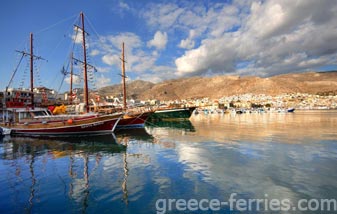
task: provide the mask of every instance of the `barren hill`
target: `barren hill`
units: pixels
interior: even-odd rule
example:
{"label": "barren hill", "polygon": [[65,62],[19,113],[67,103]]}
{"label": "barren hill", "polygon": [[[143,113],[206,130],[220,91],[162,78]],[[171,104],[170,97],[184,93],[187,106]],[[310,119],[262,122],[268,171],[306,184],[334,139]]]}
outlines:
{"label": "barren hill", "polygon": [[[153,83],[141,80],[137,80],[130,83],[127,83],[127,95],[128,99],[132,98],[135,99],[140,98],[142,93],[145,91],[150,90],[155,84]],[[98,93],[105,96],[107,95],[118,96],[122,94],[123,93],[121,84],[117,84],[119,85],[115,85],[103,87],[98,90]]]}
{"label": "barren hill", "polygon": [[[313,72],[286,74],[265,78],[250,76],[246,76],[242,77],[238,76],[227,76],[201,77],[182,78],[180,79],[170,80],[155,84],[148,82],[138,80],[127,84],[127,90],[128,98],[141,99],[153,99],[168,100],[194,98],[199,98],[203,97],[216,98],[238,94],[252,93],[253,94],[261,94],[274,95],[286,93],[294,93],[298,92],[302,93],[319,94],[326,94],[328,93],[337,94],[337,71],[333,71],[329,72]],[[110,95],[118,95],[122,93],[121,85],[114,85],[99,89],[99,94]]]}

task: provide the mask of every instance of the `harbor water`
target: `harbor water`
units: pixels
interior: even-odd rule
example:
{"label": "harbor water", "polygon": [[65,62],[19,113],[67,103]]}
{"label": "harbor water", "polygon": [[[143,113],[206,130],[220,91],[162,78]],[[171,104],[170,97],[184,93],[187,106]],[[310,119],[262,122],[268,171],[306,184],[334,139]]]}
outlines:
{"label": "harbor water", "polygon": [[[302,204],[302,207],[297,206],[300,200],[317,201],[324,199],[337,199],[337,111],[331,110],[318,111],[297,111],[290,113],[201,114],[191,116],[190,120],[148,123],[144,129],[125,131],[117,131],[112,135],[85,137],[41,138],[3,137],[0,142],[0,213],[223,213],[319,213],[334,213],[333,206],[329,209],[318,206],[316,210],[317,203]],[[228,203],[213,204],[207,202],[229,202],[231,198],[237,200],[262,199],[262,204],[254,203],[250,209]],[[272,200],[287,200],[288,206],[273,210],[269,205]],[[181,202],[193,202],[190,207]]]}

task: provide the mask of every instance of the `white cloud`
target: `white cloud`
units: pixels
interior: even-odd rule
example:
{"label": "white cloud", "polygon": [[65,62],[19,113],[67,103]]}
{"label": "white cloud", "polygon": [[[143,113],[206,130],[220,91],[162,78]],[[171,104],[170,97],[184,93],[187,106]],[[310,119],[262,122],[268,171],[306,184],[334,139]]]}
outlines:
{"label": "white cloud", "polygon": [[112,3],[112,7],[110,8],[113,14],[117,14],[122,18],[124,18],[130,15],[130,13],[136,13],[136,10],[135,10],[127,3],[123,1],[111,1]]}
{"label": "white cloud", "polygon": [[[110,35],[105,38],[107,40],[108,44],[113,45],[115,48],[120,49],[121,49],[122,43],[124,42],[126,47],[129,49],[139,48],[142,44],[141,38],[137,35],[133,33],[127,32],[123,33],[121,33],[115,36]],[[111,50],[111,46],[107,51]]]}
{"label": "white cloud", "polygon": [[91,51],[90,54],[92,56],[96,56],[100,54],[99,50],[95,49]]}
{"label": "white cloud", "polygon": [[96,79],[96,83],[95,84],[100,87],[102,87],[107,86],[111,84],[111,80],[112,79],[108,78],[102,74],[100,76],[95,78]]}
{"label": "white cloud", "polygon": [[103,62],[108,65],[118,65],[120,63],[120,59],[118,55],[111,55],[107,54],[103,56],[102,59]]}
{"label": "white cloud", "polygon": [[119,3],[119,7],[124,10],[130,10],[130,8],[128,4],[124,2],[120,1]]}
{"label": "white cloud", "polygon": [[110,72],[111,70],[111,68],[107,67],[95,67],[97,70],[97,72],[104,73]]}
{"label": "white cloud", "polygon": [[[150,4],[145,5],[143,10],[138,11],[138,15],[142,16],[149,27],[147,31],[154,34],[153,38],[147,42],[150,35],[137,34],[129,32],[102,37],[100,43],[94,44],[97,50],[91,53],[99,53],[104,64],[115,67],[111,70],[120,72],[121,43],[125,43],[126,68],[127,72],[133,72],[139,78],[156,82],[161,80],[184,76],[188,76],[218,73],[261,75],[271,75],[310,69],[330,63],[337,58],[337,6],[331,1],[298,0],[296,4],[291,0],[276,0],[256,1],[234,0],[231,4],[225,3],[207,3],[207,5],[192,1],[179,4],[172,3],[166,4],[162,3]],[[120,7],[134,12],[136,10],[128,5],[121,4]],[[175,51],[165,47],[180,47]]]}
{"label": "white cloud", "polygon": [[166,45],[168,41],[167,34],[166,32],[157,31],[154,36],[154,38],[147,43],[148,47],[155,47],[155,48],[160,50],[165,49]]}
{"label": "white cloud", "polygon": [[195,43],[192,39],[189,38],[181,40],[180,44],[179,45],[180,48],[188,49],[192,49],[195,45]]}
{"label": "white cloud", "polygon": [[189,37],[185,39],[181,40],[180,44],[179,45],[180,48],[189,49],[190,49],[194,48],[195,44],[194,37],[195,39],[197,32],[196,34],[196,30],[190,30],[189,33]]}
{"label": "white cloud", "polygon": [[[202,22],[196,14],[190,13],[181,14],[180,18],[194,15],[194,19],[186,18],[189,27],[197,31],[204,32],[201,37],[200,45],[193,49],[187,51],[175,60],[177,68],[177,75],[184,76],[199,75],[210,71],[214,73],[218,72],[225,73],[229,73],[238,72],[244,74],[252,74],[269,75],[308,69],[317,66],[321,66],[325,63],[336,57],[337,47],[337,4],[334,4],[330,1],[299,1],[295,4],[289,0],[271,0],[260,2],[254,2],[249,5],[244,4],[230,5],[231,9],[225,12],[227,5],[223,5],[223,8],[211,8],[206,12],[207,16],[199,15],[206,18]],[[235,14],[239,11],[249,11],[249,13],[240,13],[236,15],[241,19],[232,19],[228,16],[224,18],[224,22],[231,23],[231,27],[235,27],[238,29],[226,31],[231,28],[224,28],[224,23],[215,17],[221,17],[221,14]],[[180,47],[186,47],[192,46],[190,37],[180,41]],[[249,67],[237,69],[236,67],[240,62],[251,61]],[[195,19],[196,21],[209,24],[206,30],[196,26]]]}
{"label": "white cloud", "polygon": [[180,15],[184,12],[184,9],[177,6],[178,5],[172,4],[153,4],[149,6],[151,7],[145,7],[144,11],[143,11],[142,15],[150,26],[159,28],[160,29],[167,29],[171,27],[176,24],[176,21]]}
{"label": "white cloud", "polygon": [[[108,70],[117,73],[121,73],[121,50],[122,42],[126,43],[125,44],[125,56],[126,62],[125,66],[127,75],[130,76],[130,73],[137,73],[137,75],[141,75],[142,79],[145,79],[147,75],[152,76],[157,68],[156,61],[160,55],[156,49],[151,51],[147,49],[144,42],[142,42],[140,37],[135,34],[131,33],[123,33],[116,35],[109,35],[101,38],[100,43],[96,44],[101,53],[104,53],[101,58],[103,63],[113,67]],[[164,48],[167,42],[167,37],[166,33],[160,33],[153,37],[155,38],[151,44],[158,48]]]}
{"label": "white cloud", "polygon": [[[72,79],[74,85],[75,84],[80,84],[81,82],[81,80],[79,76],[77,75],[73,75],[73,81]],[[69,84],[70,84],[71,80],[70,75],[69,75],[65,78],[65,82]]]}
{"label": "white cloud", "polygon": [[97,46],[101,51],[103,53],[102,57],[102,61],[107,65],[119,67],[121,64],[121,59],[120,61],[122,50],[122,44],[124,41],[125,52],[126,62],[127,60],[126,66],[129,66],[135,63],[137,61],[142,59],[136,56],[143,55],[140,51],[143,46],[143,42],[141,41],[140,37],[133,33],[123,33],[116,35],[109,35],[101,38],[100,43],[97,44]]}

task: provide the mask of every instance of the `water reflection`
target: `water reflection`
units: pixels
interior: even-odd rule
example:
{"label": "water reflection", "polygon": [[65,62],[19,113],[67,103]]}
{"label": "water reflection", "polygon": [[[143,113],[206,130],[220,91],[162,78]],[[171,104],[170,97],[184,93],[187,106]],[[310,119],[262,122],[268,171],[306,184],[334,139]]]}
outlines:
{"label": "water reflection", "polygon": [[155,138],[156,143],[161,144],[167,148],[174,147],[175,147],[175,145],[174,141],[182,141],[187,138],[190,134],[196,132],[196,130],[194,126],[191,122],[190,120],[184,120],[176,121],[178,120],[175,120],[171,121],[165,121],[147,122],[145,129],[150,134]]}
{"label": "water reflection", "polygon": [[[24,212],[33,213],[40,209],[47,200],[52,200],[55,196],[57,203],[61,203],[62,199],[67,195],[72,199],[63,202],[79,211],[86,212],[91,196],[92,191],[95,181],[90,178],[98,173],[105,158],[112,157],[117,161],[121,155],[126,153],[127,146],[117,142],[117,138],[113,135],[98,135],[96,136],[73,137],[37,138],[6,137],[1,139],[0,150],[0,169],[6,169],[3,173],[3,177],[0,181],[2,185],[8,185],[10,188],[3,191],[12,197],[20,199],[18,201],[22,206],[16,206],[16,210],[6,209],[6,206],[2,206],[2,209],[16,213],[20,213]],[[53,208],[54,210],[67,211],[65,206]],[[126,193],[126,183],[120,186]],[[4,199],[0,193],[0,199]],[[126,165],[126,158],[124,162]],[[47,209],[46,207],[41,209]]]}
{"label": "water reflection", "polygon": [[153,140],[153,136],[148,133],[144,128],[139,128],[135,129],[127,129],[116,130],[115,133],[118,143],[122,141],[118,139],[129,139],[130,141],[130,137],[133,140],[142,141],[147,142],[147,141],[151,142]]}
{"label": "water reflection", "polygon": [[193,181],[199,178],[202,182],[206,183],[210,186],[216,187],[214,194],[220,197],[227,197],[233,192],[238,193],[243,198],[259,198],[264,197],[264,194],[268,194],[270,198],[284,199],[285,198],[289,199],[294,203],[302,198],[335,198],[337,191],[335,164],[337,164],[336,158],[337,152],[336,141],[320,141],[315,143],[295,144],[283,144],[279,143],[271,144],[263,144],[243,142],[235,144],[230,144],[198,143],[188,144],[183,142],[176,147],[177,155],[181,164],[183,164],[185,178]]}
{"label": "water reflection", "polygon": [[[334,198],[337,193],[337,173],[335,169],[337,162],[336,130],[335,132],[337,112],[333,114],[322,112],[296,112],[295,114],[217,115],[195,115],[187,122],[187,126],[175,123],[167,125],[147,125],[145,129],[125,130],[116,132],[114,135],[79,138],[3,138],[0,144],[0,213],[45,213],[53,209],[55,213],[95,213],[100,212],[129,213],[154,213],[157,198],[209,199],[215,198],[226,201],[230,193],[235,192],[239,194],[238,198],[263,198],[265,193],[271,198],[288,198],[294,202],[301,198]],[[228,213],[225,207],[222,213]]]}
{"label": "water reflection", "polygon": [[284,113],[242,114],[224,114],[200,115],[194,115],[191,120],[197,131],[196,136],[198,136],[200,141],[214,140],[218,142],[226,142],[233,143],[241,141],[252,142],[271,142],[294,143],[304,143],[310,141],[323,140],[333,140],[337,138],[337,132],[334,130],[337,125],[337,111],[298,111],[294,113]]}
{"label": "water reflection", "polygon": [[3,144],[3,151],[0,155],[0,159],[14,159],[22,157],[28,155],[43,155],[46,151],[50,154],[55,158],[66,156],[73,153],[91,153],[100,152],[115,153],[121,152],[126,150],[126,146],[117,143],[115,135],[108,134],[110,135],[84,136],[79,137],[73,136],[69,137],[37,138],[9,137],[3,138],[0,142],[4,143]]}
{"label": "water reflection", "polygon": [[171,120],[168,120],[164,121],[147,121],[146,125],[147,125],[148,128],[166,128],[185,131],[191,132],[194,132],[195,130],[195,129],[190,120],[175,120],[169,121]]}

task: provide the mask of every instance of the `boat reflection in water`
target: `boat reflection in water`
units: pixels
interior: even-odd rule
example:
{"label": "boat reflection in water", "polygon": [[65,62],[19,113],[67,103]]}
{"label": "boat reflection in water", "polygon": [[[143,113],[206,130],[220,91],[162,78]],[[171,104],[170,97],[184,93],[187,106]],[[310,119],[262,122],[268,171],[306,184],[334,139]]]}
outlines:
{"label": "boat reflection in water", "polygon": [[156,144],[159,144],[166,148],[175,148],[176,144],[176,142],[181,141],[185,141],[191,137],[189,136],[193,136],[196,131],[193,125],[190,120],[163,120],[161,121],[147,121],[145,128],[147,132],[153,136]]}
{"label": "boat reflection in water", "polygon": [[126,143],[123,143],[123,139],[125,142],[125,139],[131,139],[139,141],[143,141],[147,142],[147,141],[151,142],[153,140],[153,136],[148,133],[144,128],[137,128],[133,129],[119,129],[114,132],[116,136],[118,142],[123,144],[126,145]]}
{"label": "boat reflection in water", "polygon": [[119,178],[112,180],[114,182],[124,180],[117,184],[122,192],[126,202],[127,200],[126,177],[128,173],[126,158],[126,152],[127,146],[117,142],[117,138],[112,134],[107,135],[87,136],[77,137],[73,136],[69,137],[37,138],[7,137],[0,139],[0,160],[7,162],[11,165],[4,173],[4,181],[10,188],[3,192],[4,195],[9,195],[11,199],[16,198],[20,206],[15,207],[1,203],[1,210],[16,213],[24,213],[22,212],[34,213],[40,210],[49,210],[46,201],[42,200],[48,196],[49,200],[56,199],[55,203],[64,204],[64,206],[53,208],[61,212],[68,212],[70,207],[74,212],[86,212],[91,192],[95,192],[96,178],[101,174],[105,159],[109,158],[115,162],[122,162],[124,166],[120,166],[120,172],[115,173]]}
{"label": "boat reflection in water", "polygon": [[167,120],[163,121],[152,121],[154,122],[147,121],[146,124],[149,129],[158,128],[167,128],[172,129],[185,131],[190,132],[195,132],[195,129],[190,120]]}
{"label": "boat reflection in water", "polygon": [[91,153],[99,151],[103,152],[114,153],[118,153],[126,150],[126,146],[117,143],[116,138],[114,134],[105,134],[103,135],[77,136],[41,137],[31,137],[33,138],[13,137],[3,138],[1,143],[5,143],[4,144],[5,149],[3,154],[1,154],[1,158],[8,159],[14,159],[22,157],[20,156],[33,155],[42,155],[47,152],[55,157],[55,158],[60,157],[60,154],[64,154],[64,156],[74,153]]}
{"label": "boat reflection in water", "polygon": [[[0,140],[0,213],[86,213],[155,213],[157,199],[191,198],[200,199],[222,198],[227,200],[232,193],[237,193],[236,197],[246,200],[257,198],[265,200],[276,199],[280,201],[285,198],[295,205],[299,200],[308,198],[315,199],[334,199],[337,193],[336,178],[337,150],[336,141],[337,111],[312,111],[304,112],[298,111],[293,114],[244,114],[238,115],[224,114],[192,115],[190,122],[193,128],[182,128],[150,125],[136,131],[115,132],[115,138],[99,141],[100,137],[92,138],[56,139],[16,138],[6,137]],[[221,207],[224,213],[240,212],[240,210],[231,210],[227,207]],[[178,209],[168,213],[179,213]],[[260,213],[253,208],[253,213]]]}

